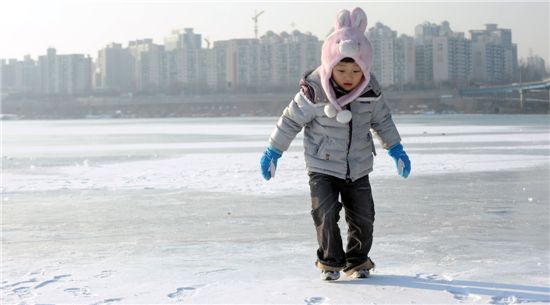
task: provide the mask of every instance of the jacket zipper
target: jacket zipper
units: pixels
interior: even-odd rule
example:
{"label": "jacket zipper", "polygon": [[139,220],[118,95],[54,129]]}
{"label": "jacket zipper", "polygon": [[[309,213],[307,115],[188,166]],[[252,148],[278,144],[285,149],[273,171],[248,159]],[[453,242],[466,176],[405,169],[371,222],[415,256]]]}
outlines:
{"label": "jacket zipper", "polygon": [[[347,151],[346,158],[347,167],[346,178],[346,182],[351,182],[350,172],[349,155],[351,146],[352,136],[352,120],[350,120],[349,125],[349,135]],[[351,110],[349,104],[345,106],[345,109],[352,111]]]}

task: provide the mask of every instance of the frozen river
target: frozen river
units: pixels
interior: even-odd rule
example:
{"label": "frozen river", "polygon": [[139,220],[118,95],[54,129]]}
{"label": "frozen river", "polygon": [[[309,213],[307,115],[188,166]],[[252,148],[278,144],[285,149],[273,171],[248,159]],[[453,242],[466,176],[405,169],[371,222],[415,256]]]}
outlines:
{"label": "frozen river", "polygon": [[321,282],[314,266],[316,243],[302,149],[302,138],[300,134],[280,160],[276,178],[265,183],[259,171],[259,159],[277,118],[221,118],[43,121],[2,121],[2,263],[0,292],[3,304],[93,304],[258,303],[310,304],[469,303],[483,304],[550,303],[550,193],[550,121],[548,116],[492,115],[444,115],[440,116],[394,116],[412,163],[412,174],[406,181],[396,175],[393,162],[379,145],[371,180],[376,209],[375,238],[371,256],[378,266],[370,280],[354,281],[344,278],[334,283]]}

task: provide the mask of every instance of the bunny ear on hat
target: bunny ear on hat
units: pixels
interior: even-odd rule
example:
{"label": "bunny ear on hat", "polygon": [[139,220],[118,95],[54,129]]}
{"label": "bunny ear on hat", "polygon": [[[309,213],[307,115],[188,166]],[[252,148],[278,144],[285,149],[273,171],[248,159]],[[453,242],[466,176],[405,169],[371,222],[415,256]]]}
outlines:
{"label": "bunny ear on hat", "polygon": [[345,27],[353,27],[358,29],[362,33],[366,32],[367,22],[367,17],[365,12],[359,7],[355,7],[351,12],[345,9],[341,10],[337,15],[336,25],[335,30],[338,30]]}
{"label": "bunny ear on hat", "polygon": [[342,28],[347,27],[351,27],[352,24],[351,19],[350,11],[343,9],[337,15],[336,25],[335,27],[336,31],[341,29]]}
{"label": "bunny ear on hat", "polygon": [[367,23],[368,22],[366,13],[360,8],[356,7],[352,10],[351,14],[351,18],[352,26],[359,29],[360,32],[363,33],[366,31]]}

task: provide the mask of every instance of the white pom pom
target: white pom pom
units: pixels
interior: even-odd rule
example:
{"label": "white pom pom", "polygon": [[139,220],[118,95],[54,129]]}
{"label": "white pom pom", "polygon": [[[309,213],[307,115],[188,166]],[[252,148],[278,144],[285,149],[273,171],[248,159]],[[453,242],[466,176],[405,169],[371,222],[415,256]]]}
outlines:
{"label": "white pom pom", "polygon": [[348,110],[343,110],[337,114],[336,119],[339,123],[345,124],[350,122],[352,117],[352,113]]}
{"label": "white pom pom", "polygon": [[334,118],[337,114],[337,110],[336,109],[333,105],[329,103],[324,108],[324,112],[326,116],[330,118]]}

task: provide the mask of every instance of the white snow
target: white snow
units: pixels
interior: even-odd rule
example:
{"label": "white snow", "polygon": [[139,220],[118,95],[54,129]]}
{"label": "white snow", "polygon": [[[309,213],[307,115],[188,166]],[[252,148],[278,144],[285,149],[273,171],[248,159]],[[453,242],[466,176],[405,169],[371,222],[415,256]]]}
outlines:
{"label": "white snow", "polygon": [[[181,189],[206,192],[210,191],[264,194],[299,193],[306,191],[307,183],[303,153],[293,151],[284,154],[284,158],[280,160],[277,170],[277,178],[266,184],[259,172],[259,158],[263,150],[258,149],[253,153],[213,154],[186,154],[181,157],[166,159],[97,165],[87,161],[89,165],[48,168],[39,170],[34,168],[24,173],[4,173],[4,187],[6,191],[52,191],[66,189],[74,190],[89,189],[111,189],[115,190],[136,189]],[[537,156],[528,156],[516,154],[497,155],[481,154],[464,155],[450,153],[433,155],[420,153],[410,150],[409,155],[414,160],[413,169],[415,176],[433,176],[459,172],[463,173],[472,172],[497,171],[533,167],[548,164],[548,157],[543,155]],[[383,152],[376,160],[376,169],[372,176],[393,176],[395,172],[393,160]]]}
{"label": "white snow", "polygon": [[[309,188],[304,166],[301,134],[279,161],[276,178],[266,183],[259,173],[259,159],[277,118],[33,121],[2,122],[2,264],[0,290],[2,304],[345,304],[521,304],[546,304],[550,302],[549,207],[550,148],[549,125],[547,116],[457,116],[395,116],[412,164],[412,175],[405,180],[397,176],[393,162],[379,145],[371,180],[376,207],[375,239],[371,256],[378,266],[371,278],[364,280],[341,279],[332,283],[322,282],[314,266],[316,243],[314,227],[309,212]],[[346,226],[342,216],[341,225],[345,240]]]}

